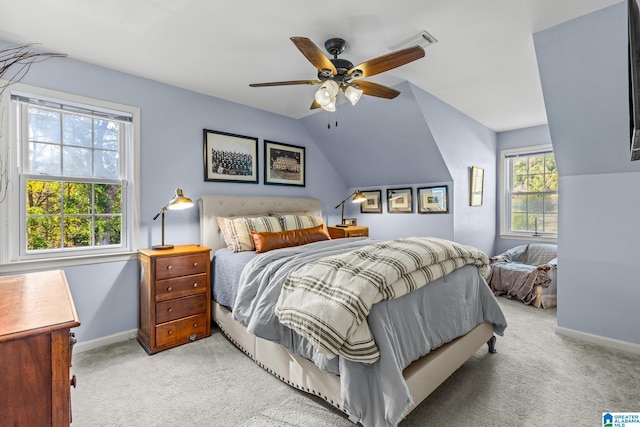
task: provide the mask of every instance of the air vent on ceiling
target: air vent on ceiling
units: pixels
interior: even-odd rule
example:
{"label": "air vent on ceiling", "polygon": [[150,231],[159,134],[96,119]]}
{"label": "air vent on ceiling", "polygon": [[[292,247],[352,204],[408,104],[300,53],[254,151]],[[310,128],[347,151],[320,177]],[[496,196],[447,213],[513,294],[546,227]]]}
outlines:
{"label": "air vent on ceiling", "polygon": [[418,45],[425,48],[437,42],[437,39],[425,30],[423,30],[415,35],[395,45],[389,47],[389,50],[396,51],[405,48],[412,47]]}

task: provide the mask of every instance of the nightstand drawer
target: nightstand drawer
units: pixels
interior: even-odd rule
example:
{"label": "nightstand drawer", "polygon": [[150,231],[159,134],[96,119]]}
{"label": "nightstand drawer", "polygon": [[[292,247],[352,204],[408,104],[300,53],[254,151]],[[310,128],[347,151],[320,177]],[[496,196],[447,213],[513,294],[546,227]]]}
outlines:
{"label": "nightstand drawer", "polygon": [[156,280],[195,274],[204,273],[207,271],[207,263],[209,262],[209,258],[208,254],[193,254],[195,255],[176,256],[156,259]]}
{"label": "nightstand drawer", "polygon": [[156,343],[157,347],[162,347],[171,345],[183,341],[185,342],[194,340],[207,332],[207,322],[208,320],[206,314],[196,315],[166,323],[161,324],[156,326]]}
{"label": "nightstand drawer", "polygon": [[156,323],[162,323],[174,320],[195,314],[206,313],[207,304],[206,293],[201,293],[201,294],[164,301],[156,304]]}
{"label": "nightstand drawer", "polygon": [[208,275],[205,273],[197,275],[186,276],[173,279],[159,280],[155,283],[156,289],[156,302],[200,293],[206,292]]}

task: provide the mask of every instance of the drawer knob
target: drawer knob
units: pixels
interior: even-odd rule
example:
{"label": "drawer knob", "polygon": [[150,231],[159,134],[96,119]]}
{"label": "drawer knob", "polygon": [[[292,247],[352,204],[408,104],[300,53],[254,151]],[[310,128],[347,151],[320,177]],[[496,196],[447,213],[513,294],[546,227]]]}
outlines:
{"label": "drawer knob", "polygon": [[198,323],[194,323],[193,326],[195,328],[199,327],[198,326]]}
{"label": "drawer knob", "polygon": [[76,379],[76,375],[73,375],[71,379],[70,380],[70,386],[71,386],[75,388],[76,388],[77,381]]}
{"label": "drawer knob", "polygon": [[173,309],[172,308],[168,308],[167,311],[168,313],[172,313]]}
{"label": "drawer knob", "polygon": [[167,286],[167,291],[170,292],[172,291],[172,287],[170,285],[168,288]]}
{"label": "drawer knob", "polygon": [[166,268],[168,269],[166,270],[171,270],[172,269],[172,265],[168,265]]}
{"label": "drawer knob", "polygon": [[197,288],[198,284],[197,282],[192,285],[194,286],[192,287]]}
{"label": "drawer knob", "polygon": [[197,261],[196,263],[195,261],[193,264],[193,267],[197,267],[198,265]]}
{"label": "drawer knob", "polygon": [[172,335],[173,334],[173,330],[168,330],[167,334],[168,332],[168,335]]}

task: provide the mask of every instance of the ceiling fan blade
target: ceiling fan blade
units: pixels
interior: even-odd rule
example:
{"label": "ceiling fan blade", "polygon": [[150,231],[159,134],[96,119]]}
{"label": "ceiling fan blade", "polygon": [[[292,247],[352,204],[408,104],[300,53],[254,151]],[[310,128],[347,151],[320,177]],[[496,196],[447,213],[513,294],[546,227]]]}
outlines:
{"label": "ceiling fan blade", "polygon": [[366,95],[389,99],[392,99],[398,96],[400,92],[392,88],[372,82],[358,80],[353,82],[362,90],[364,95]]}
{"label": "ceiling fan blade", "polygon": [[309,39],[304,37],[290,37],[292,41],[300,51],[319,71],[330,70],[333,75],[337,75],[337,71],[335,67],[328,57]]}
{"label": "ceiling fan blade", "polygon": [[300,85],[305,84],[310,85],[314,85],[322,83],[320,80],[295,80],[293,81],[284,81],[276,82],[258,83],[250,84],[249,87],[264,87],[277,86],[296,85]]}
{"label": "ceiling fan blade", "polygon": [[349,76],[356,70],[362,71],[362,76],[357,76],[362,78],[375,75],[401,66],[421,58],[425,56],[425,52],[423,48],[419,46],[414,46],[371,59],[354,67],[348,71]]}
{"label": "ceiling fan blade", "polygon": [[321,108],[321,106],[314,98],[314,100],[311,105],[310,109],[314,109]]}

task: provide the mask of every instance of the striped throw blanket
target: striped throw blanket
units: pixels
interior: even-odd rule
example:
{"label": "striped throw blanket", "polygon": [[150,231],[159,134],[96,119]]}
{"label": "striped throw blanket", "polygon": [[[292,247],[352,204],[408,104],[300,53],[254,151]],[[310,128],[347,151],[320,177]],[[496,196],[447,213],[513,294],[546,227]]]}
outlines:
{"label": "striped throw blanket", "polygon": [[467,264],[475,264],[485,278],[489,272],[489,260],[486,254],[475,248],[446,240],[434,238],[412,237],[379,242],[347,253],[326,257],[302,266],[288,276],[281,291],[275,312],[280,322],[307,338],[316,349],[330,358],[339,355],[355,362],[372,363],[379,359],[380,355],[366,320],[373,304],[382,300],[398,298]]}

